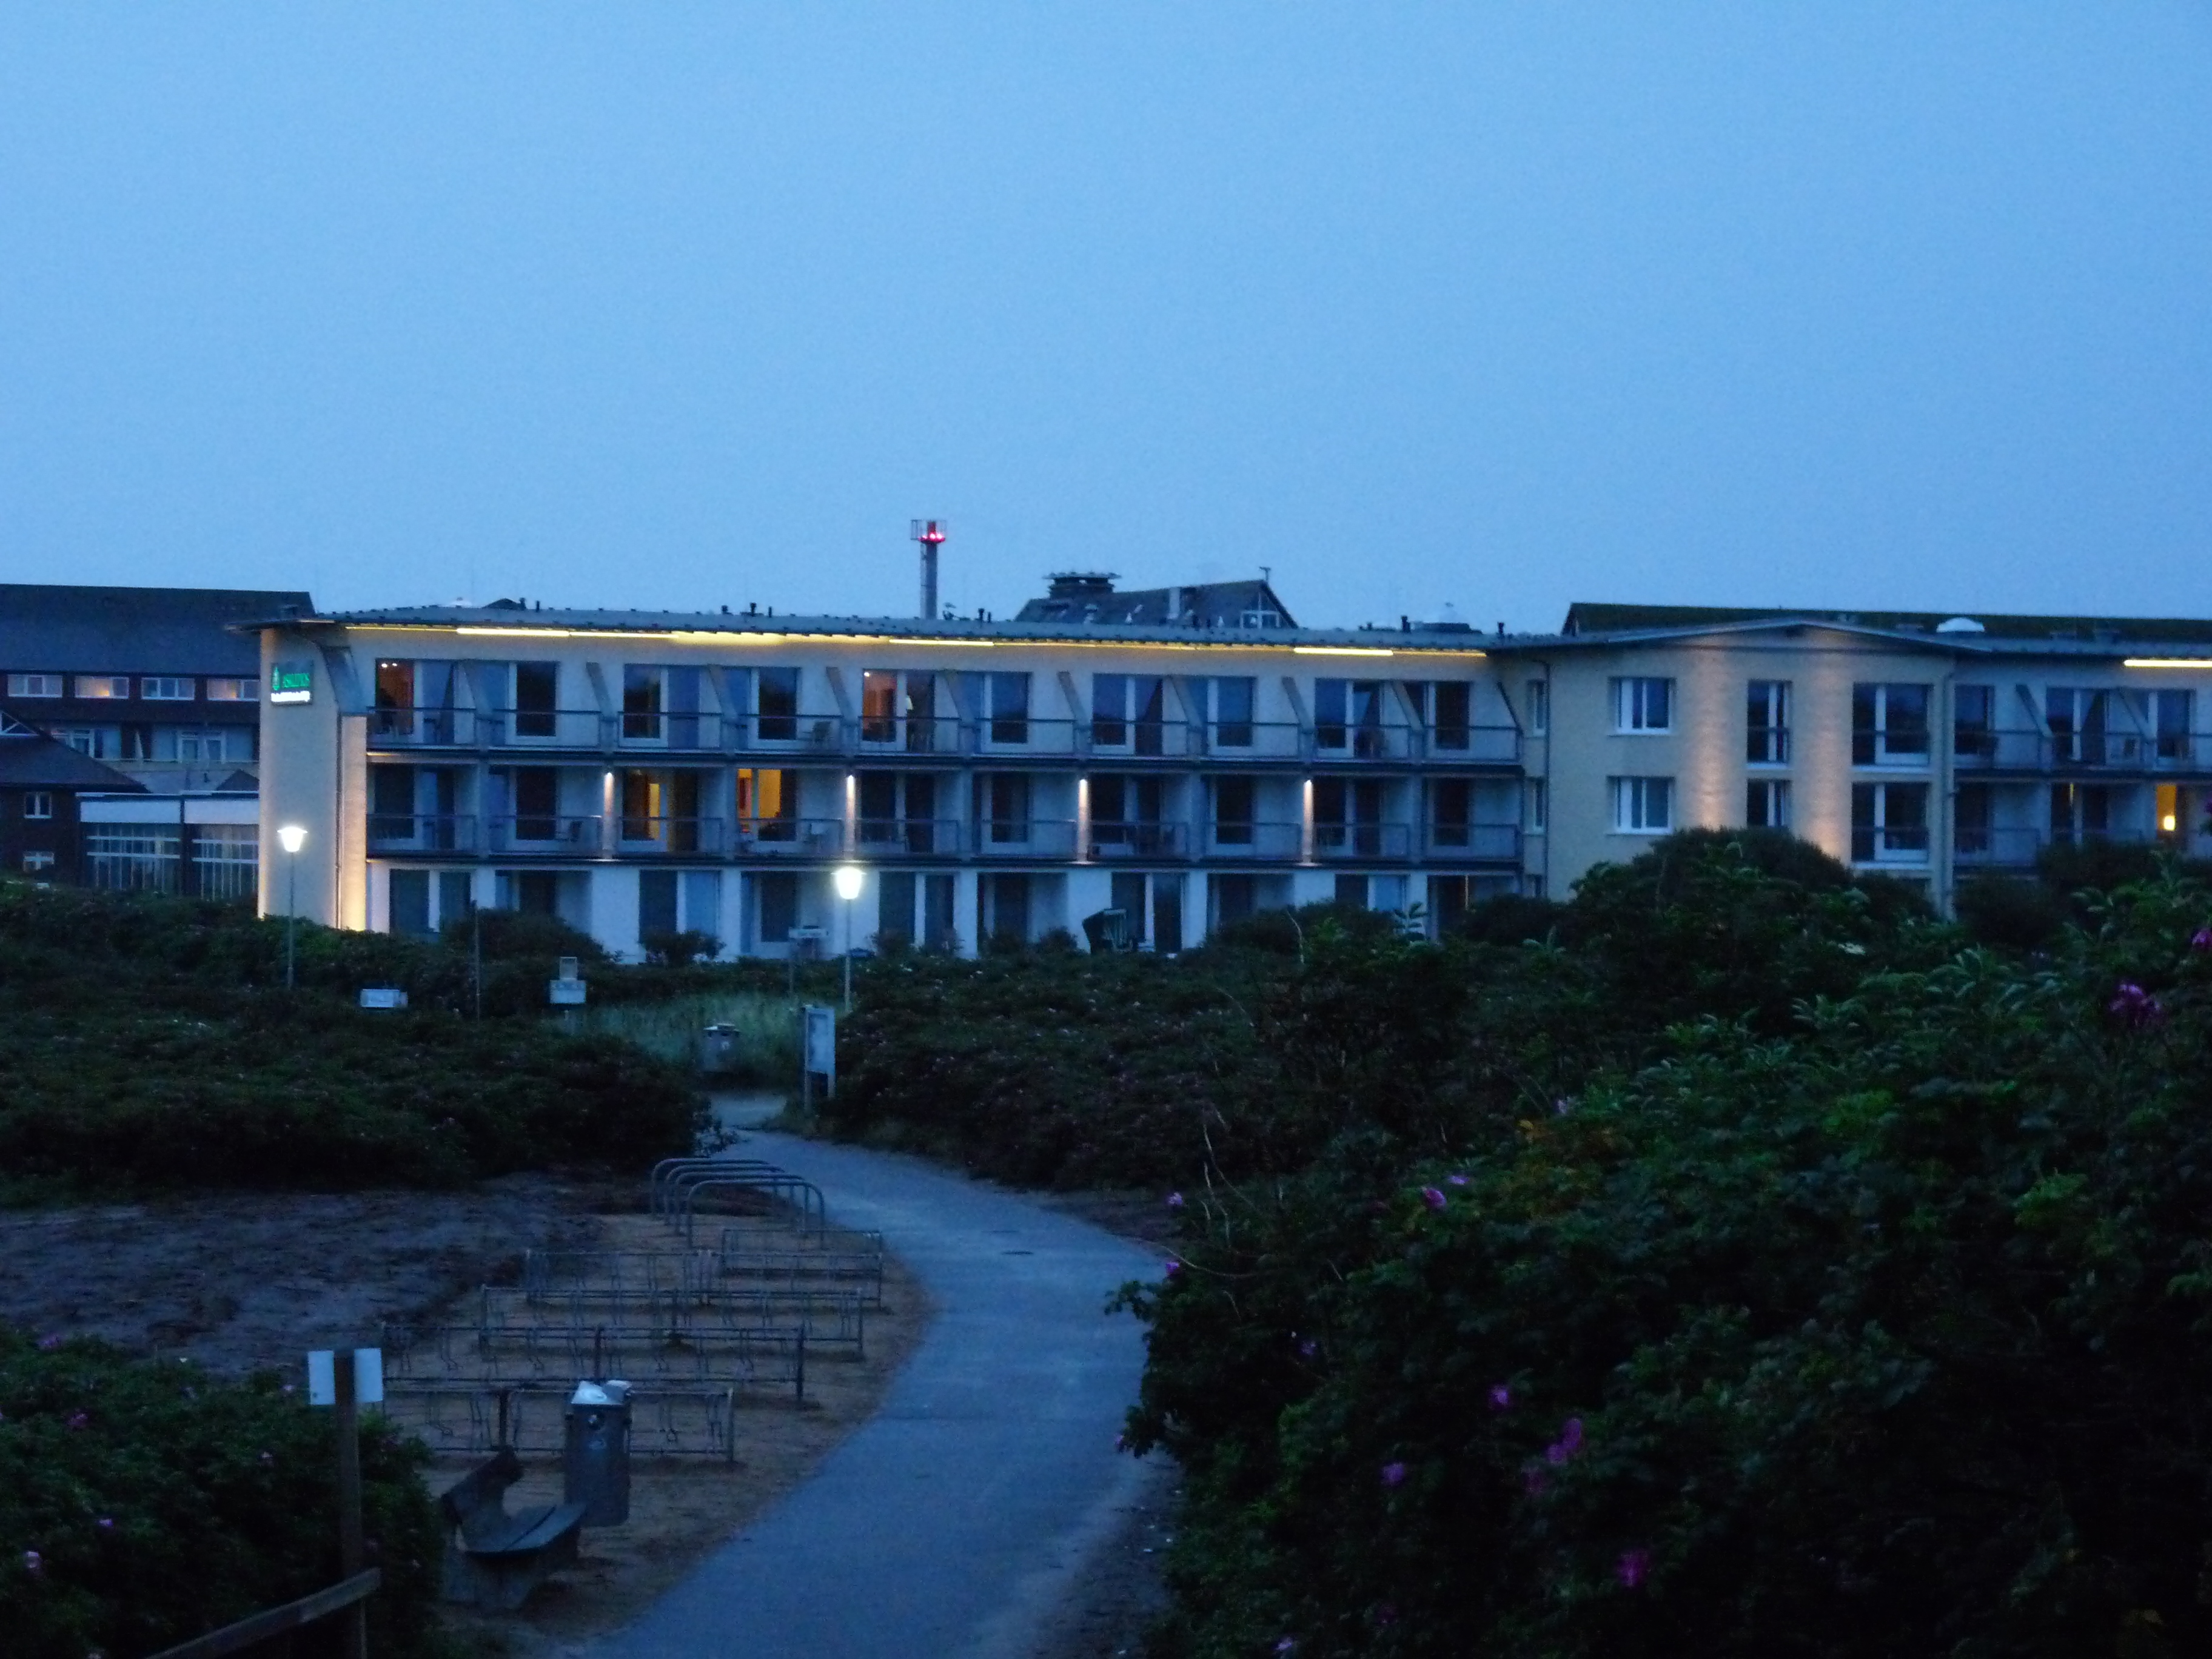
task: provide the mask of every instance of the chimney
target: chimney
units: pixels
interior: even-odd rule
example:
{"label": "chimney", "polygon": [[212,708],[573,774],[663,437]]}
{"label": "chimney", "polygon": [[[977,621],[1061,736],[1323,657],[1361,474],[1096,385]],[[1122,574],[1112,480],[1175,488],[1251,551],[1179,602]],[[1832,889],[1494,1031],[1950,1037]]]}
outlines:
{"label": "chimney", "polygon": [[921,617],[929,621],[939,618],[939,549],[946,538],[946,521],[937,520],[915,520],[910,521],[910,538],[921,546]]}

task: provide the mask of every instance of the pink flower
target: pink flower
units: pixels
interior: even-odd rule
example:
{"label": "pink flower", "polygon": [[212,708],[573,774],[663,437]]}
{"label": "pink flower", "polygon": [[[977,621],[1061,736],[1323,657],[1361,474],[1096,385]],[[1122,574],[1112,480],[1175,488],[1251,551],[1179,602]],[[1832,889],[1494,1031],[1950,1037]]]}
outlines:
{"label": "pink flower", "polygon": [[2193,933],[2190,941],[2191,950],[2201,951],[2212,950],[2212,927],[2201,927]]}
{"label": "pink flower", "polygon": [[1294,1652],[1297,1645],[1295,1639],[1288,1636],[1284,1636],[1275,1645],[1273,1651],[1278,1654],[1289,1654]]}
{"label": "pink flower", "polygon": [[1560,1439],[1547,1448],[1547,1458],[1553,1466],[1564,1465],[1577,1453],[1583,1445],[1583,1433],[1582,1420],[1578,1418],[1566,1419]]}
{"label": "pink flower", "polygon": [[1632,1589],[1639,1587],[1648,1577],[1650,1567],[1650,1555],[1647,1550],[1639,1548],[1625,1552],[1619,1559],[1615,1570],[1616,1577],[1624,1586]]}
{"label": "pink flower", "polygon": [[112,1531],[115,1524],[112,1517],[104,1516],[98,1518],[96,1522],[97,1528],[103,1531]]}
{"label": "pink flower", "polygon": [[59,1347],[64,1340],[60,1334],[50,1334],[40,1338],[37,1346],[42,1351],[52,1351]]}
{"label": "pink flower", "polygon": [[88,1426],[88,1414],[82,1411],[79,1411],[71,1414],[66,1420],[66,1426],[71,1430],[82,1430]]}
{"label": "pink flower", "polygon": [[1502,1411],[1510,1409],[1511,1403],[1510,1390],[1507,1384],[1500,1383],[1492,1386],[1488,1391],[1488,1401],[1493,1410]]}
{"label": "pink flower", "polygon": [[1166,1206],[1173,1210],[1183,1207],[1185,1200],[1178,1191],[1167,1195]]}
{"label": "pink flower", "polygon": [[1421,1189],[1424,1200],[1431,1209],[1440,1211],[1445,1208],[1448,1201],[1444,1194],[1435,1187],[1425,1187]]}
{"label": "pink flower", "polygon": [[1455,1186],[1464,1186],[1468,1184],[1469,1178],[1466,1174],[1455,1173],[1448,1177],[1449,1183]]}
{"label": "pink flower", "polygon": [[1382,1484],[1387,1487],[1396,1487],[1403,1482],[1407,1474],[1407,1465],[1401,1462],[1392,1462],[1382,1467],[1380,1475]]}
{"label": "pink flower", "polygon": [[33,1574],[41,1574],[44,1570],[43,1556],[35,1548],[24,1551],[22,1559],[26,1570]]}
{"label": "pink flower", "polygon": [[1297,1352],[1302,1358],[1312,1359],[1316,1354],[1318,1346],[1316,1340],[1309,1337],[1297,1341]]}
{"label": "pink flower", "polygon": [[2122,981],[2108,1004],[2108,1011],[2130,1026],[2140,1029],[2154,1024],[2163,1018],[2165,1011],[2156,997],[2145,992],[2141,986],[2130,981]]}
{"label": "pink flower", "polygon": [[1164,1263],[1164,1272],[1166,1276],[1172,1278],[1180,1273],[1182,1265],[1178,1260],[1170,1259]]}

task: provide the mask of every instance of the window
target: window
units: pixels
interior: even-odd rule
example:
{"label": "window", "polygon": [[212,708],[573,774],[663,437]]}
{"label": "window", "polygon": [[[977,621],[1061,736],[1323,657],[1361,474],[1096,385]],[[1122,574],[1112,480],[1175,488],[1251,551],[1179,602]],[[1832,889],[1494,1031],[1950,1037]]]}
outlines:
{"label": "window", "polygon": [[1852,854],[1855,863],[1900,862],[1925,863],[1929,854],[1928,801],[1930,788],[1926,783],[1854,784],[1852,793]]}
{"label": "window", "polygon": [[[1632,776],[1612,778],[1614,830],[1622,834],[1666,834],[1673,828],[1672,811],[1673,778]],[[1663,681],[1645,683],[1666,684]]]}
{"label": "window", "polygon": [[1790,827],[1790,785],[1787,780],[1755,778],[1747,782],[1745,823],[1749,827],[1785,830]]}
{"label": "window", "polygon": [[1432,844],[1437,847],[1463,848],[1470,844],[1473,814],[1473,785],[1465,779],[1444,779],[1432,783]]}
{"label": "window", "polygon": [[130,680],[128,677],[81,676],[75,678],[75,696],[80,699],[127,699],[130,696]]}
{"label": "window", "polygon": [[1528,779],[1527,785],[1525,815],[1527,829],[1531,834],[1543,834],[1547,830],[1548,803],[1547,779]]}
{"label": "window", "polygon": [[1153,755],[1163,753],[1165,686],[1161,676],[1093,675],[1092,743],[1100,747],[1133,746],[1136,753]]}
{"label": "window", "polygon": [[627,664],[623,670],[622,735],[625,741],[656,743],[664,740],[663,714],[665,702],[665,677],[664,670]]}
{"label": "window", "polygon": [[23,799],[23,816],[26,819],[39,820],[52,819],[54,815],[52,793],[44,791],[27,791]]}
{"label": "window", "polygon": [[995,672],[988,676],[990,740],[993,744],[1025,744],[1029,742],[1030,673]]}
{"label": "window", "polygon": [[1790,758],[1789,744],[1790,683],[1757,679],[1747,683],[1746,761],[1750,764],[1770,765],[1787,764]]}
{"label": "window", "polygon": [[1323,678],[1315,681],[1316,743],[1325,750],[1352,747],[1360,757],[1378,757],[1386,751],[1383,727],[1384,683]]}
{"label": "window", "polygon": [[1896,765],[1926,766],[1929,755],[1929,688],[1927,684],[1858,683],[1853,688],[1853,764],[1862,766]]}
{"label": "window", "polygon": [[154,728],[149,725],[132,724],[120,727],[121,757],[127,761],[149,762],[155,758]]}
{"label": "window", "polygon": [[1255,732],[1256,680],[1249,677],[1217,677],[1213,681],[1214,744],[1220,748],[1249,748],[1254,744]]}
{"label": "window", "polygon": [[787,943],[799,919],[798,876],[791,872],[775,872],[752,876],[759,941],[763,945]]}
{"label": "window", "polygon": [[895,671],[864,671],[862,676],[860,726],[860,740],[866,743],[886,744],[896,741],[898,710],[898,673]]}
{"label": "window", "polygon": [[2158,839],[2161,842],[2179,845],[2185,838],[2182,832],[2180,791],[2177,786],[2170,783],[2154,785],[2154,805]]}
{"label": "window", "polygon": [[430,910],[430,872],[417,869],[394,869],[390,872],[388,891],[388,931],[397,934],[416,937],[428,936],[433,932]]}
{"label": "window", "polygon": [[204,695],[210,701],[258,701],[258,680],[250,678],[210,678],[204,683]]}
{"label": "window", "polygon": [[11,673],[7,678],[7,690],[10,696],[29,698],[59,698],[63,694],[63,677],[58,674],[32,673]]}
{"label": "window", "polygon": [[2190,690],[2160,690],[2148,693],[2148,723],[2154,736],[2156,761],[2166,763],[2191,763],[2195,749],[2191,738],[2193,696]]}
{"label": "window", "polygon": [[[757,737],[767,741],[792,741],[797,738],[800,672],[796,666],[759,669],[756,674]],[[787,936],[787,933],[775,936],[780,939]]]}
{"label": "window", "polygon": [[1993,686],[1962,684],[1954,688],[1954,754],[1959,761],[1985,765],[1995,762],[1997,746],[1995,726],[1996,691]]}
{"label": "window", "polygon": [[2112,788],[2106,785],[2062,783],[2051,787],[2051,837],[2055,843],[2080,844],[2105,839],[2111,834],[2113,822]]}
{"label": "window", "polygon": [[1548,729],[1548,681],[1534,678],[1527,682],[1525,687],[1525,705],[1527,712],[1527,729],[1529,734],[1539,736],[1547,735]]}
{"label": "window", "polygon": [[140,695],[143,699],[158,701],[191,701],[195,699],[195,680],[188,677],[143,677],[140,683]]}
{"label": "window", "polygon": [[52,872],[56,866],[56,854],[50,850],[25,851],[21,859],[21,867],[27,873]]}
{"label": "window", "polygon": [[1464,681],[1446,681],[1435,684],[1434,740],[1438,750],[1464,750],[1470,746],[1472,686]]}
{"label": "window", "polygon": [[119,758],[122,747],[122,731],[120,727],[100,727],[96,728],[74,728],[53,733],[79,752],[97,759]]}
{"label": "window", "polygon": [[522,738],[554,738],[556,734],[558,667],[552,662],[516,663],[514,667],[514,735]]}
{"label": "window", "polygon": [[988,841],[999,844],[1019,844],[1030,840],[1030,791],[1028,775],[1018,773],[988,773],[978,784],[988,825]]}
{"label": "window", "polygon": [[2053,760],[2059,764],[2102,766],[2136,758],[2131,735],[2115,728],[2113,697],[2105,690],[2068,687],[2046,688],[2045,713],[2051,739]]}
{"label": "window", "polygon": [[641,942],[650,940],[656,935],[674,934],[678,930],[678,872],[672,870],[642,870],[638,872],[638,933]]}
{"label": "window", "polygon": [[1626,678],[1612,680],[1614,731],[1627,733],[1656,733],[1671,731],[1673,680],[1666,678]]}
{"label": "window", "polygon": [[1218,846],[1251,846],[1255,838],[1255,782],[1251,778],[1231,777],[1214,781],[1214,840]]}

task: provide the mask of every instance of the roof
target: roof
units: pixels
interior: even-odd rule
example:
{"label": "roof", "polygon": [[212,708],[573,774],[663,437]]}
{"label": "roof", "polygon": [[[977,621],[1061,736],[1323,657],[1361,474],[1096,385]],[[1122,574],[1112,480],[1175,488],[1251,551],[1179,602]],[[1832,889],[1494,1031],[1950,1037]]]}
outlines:
{"label": "roof", "polygon": [[2212,646],[2212,620],[2012,615],[1971,611],[1935,612],[1672,606],[1578,602],[1571,605],[1562,632],[1567,636],[1705,629],[1761,623],[1826,623],[1887,633],[1936,635],[1946,623],[1964,620],[1980,624],[1978,629],[1940,633],[1941,642],[1962,646],[2006,643],[2079,648],[2083,643],[2105,647],[2121,642]]}
{"label": "roof", "polygon": [[[1297,629],[1296,622],[1265,579],[1115,592],[1111,577],[1054,576],[1048,596],[1027,602],[1017,615],[1016,621],[1228,629],[1251,627]],[[1252,615],[1273,619],[1249,623],[1245,619]]]}
{"label": "roof", "polygon": [[229,626],[243,618],[276,616],[289,605],[304,616],[314,609],[306,592],[0,583],[0,668],[31,672],[202,674],[258,676],[258,642]]}
{"label": "roof", "polygon": [[526,609],[511,601],[481,606],[427,605],[253,619],[242,627],[462,629],[527,636],[600,634],[635,637],[665,636],[690,644],[717,637],[890,641],[936,644],[1082,643],[1162,644],[1364,653],[1431,652],[1479,655],[1507,641],[1462,628],[1360,629],[1352,629],[1195,628],[1190,623],[920,619],[902,617],[781,616],[727,611],[696,613],[601,610]]}
{"label": "roof", "polygon": [[143,785],[0,709],[0,787],[15,787],[143,792]]}

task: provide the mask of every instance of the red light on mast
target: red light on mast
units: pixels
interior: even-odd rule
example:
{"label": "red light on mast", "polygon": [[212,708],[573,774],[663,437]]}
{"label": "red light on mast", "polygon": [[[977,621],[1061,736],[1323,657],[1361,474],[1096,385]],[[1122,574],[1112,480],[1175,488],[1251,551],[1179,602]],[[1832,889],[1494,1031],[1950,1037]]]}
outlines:
{"label": "red light on mast", "polygon": [[946,538],[946,532],[941,520],[915,520],[911,521],[910,539],[933,545],[943,543]]}

